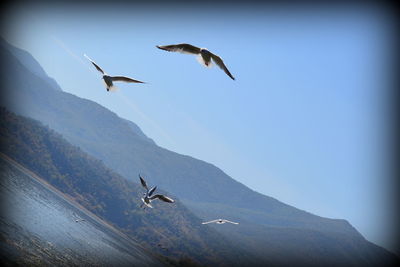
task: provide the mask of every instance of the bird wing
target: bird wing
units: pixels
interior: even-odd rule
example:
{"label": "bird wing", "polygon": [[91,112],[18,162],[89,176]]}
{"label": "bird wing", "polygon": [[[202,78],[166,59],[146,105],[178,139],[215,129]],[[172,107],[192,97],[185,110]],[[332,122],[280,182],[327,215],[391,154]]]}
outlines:
{"label": "bird wing", "polygon": [[156,187],[151,188],[148,193],[149,198],[150,197],[156,189],[158,187],[154,186]]}
{"label": "bird wing", "polygon": [[161,46],[155,46],[158,48],[167,51],[172,52],[176,52],[194,54],[199,54],[201,50],[200,48],[192,45],[183,43],[184,44],[180,44]]}
{"label": "bird wing", "polygon": [[146,182],[141,176],[139,173],[139,177],[142,185],[147,191],[148,189]]}
{"label": "bird wing", "polygon": [[98,65],[85,54],[84,55],[90,62],[91,60],[91,62],[95,67],[97,70],[103,74],[106,74]]}
{"label": "bird wing", "polygon": [[238,224],[240,223],[230,221],[228,220],[223,220],[223,221],[233,224]]}
{"label": "bird wing", "polygon": [[214,220],[206,222],[202,222],[202,224],[206,224],[213,223],[218,221],[218,219],[216,220]]}
{"label": "bird wing", "polygon": [[165,202],[167,202],[171,203],[175,202],[174,200],[168,197],[163,195],[158,194],[156,195],[155,195],[149,198],[152,200],[156,198],[157,198]]}
{"label": "bird wing", "polygon": [[224,70],[224,71],[231,79],[235,80],[235,79],[229,71],[225,65],[222,59],[218,56],[214,54],[211,54],[211,57],[214,62],[223,70]]}
{"label": "bird wing", "polygon": [[140,83],[144,83],[144,82],[137,80],[132,79],[132,78],[121,76],[113,76],[111,77],[112,81],[121,81],[125,82]]}

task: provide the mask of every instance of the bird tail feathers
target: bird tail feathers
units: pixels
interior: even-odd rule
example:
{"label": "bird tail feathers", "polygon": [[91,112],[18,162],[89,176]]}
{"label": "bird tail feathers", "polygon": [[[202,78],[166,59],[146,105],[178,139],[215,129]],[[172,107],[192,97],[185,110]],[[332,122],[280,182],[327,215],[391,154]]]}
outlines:
{"label": "bird tail feathers", "polygon": [[205,63],[204,59],[201,55],[200,53],[196,58],[200,64],[206,67],[211,68],[213,65],[211,61],[211,59],[209,62],[207,66],[206,61]]}
{"label": "bird tail feathers", "polygon": [[119,89],[117,86],[113,85],[110,87],[108,87],[109,91],[114,92],[118,91]]}

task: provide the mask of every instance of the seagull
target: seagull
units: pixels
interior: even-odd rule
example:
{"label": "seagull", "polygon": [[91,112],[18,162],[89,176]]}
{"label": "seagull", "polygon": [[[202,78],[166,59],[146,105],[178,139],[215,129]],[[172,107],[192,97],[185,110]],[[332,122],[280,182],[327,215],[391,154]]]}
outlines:
{"label": "seagull", "polygon": [[210,221],[201,223],[204,224],[215,223],[220,224],[229,223],[234,224],[238,224],[240,223],[230,221],[225,219],[217,219],[215,220]]}
{"label": "seagull", "polygon": [[214,63],[218,65],[231,79],[235,80],[235,79],[229,71],[220,57],[212,53],[208,50],[205,48],[200,48],[189,44],[183,43],[181,44],[170,45],[160,46],[156,46],[157,48],[170,52],[178,52],[186,54],[191,54],[198,55],[199,62],[205,66],[207,67],[211,67],[211,59],[212,59]]}
{"label": "seagull", "polygon": [[85,221],[85,219],[76,219],[75,222],[78,222]]}
{"label": "seagull", "polygon": [[116,88],[113,84],[114,81],[120,81],[132,83],[144,83],[144,82],[127,77],[123,76],[110,76],[106,73],[92,60],[85,54],[83,55],[94,65],[97,70],[103,74],[103,77],[102,77],[105,83],[107,91],[114,91],[117,89]]}
{"label": "seagull", "polygon": [[139,177],[142,185],[147,191],[147,192],[143,194],[143,198],[141,198],[141,199],[143,203],[141,206],[141,207],[144,205],[148,207],[153,208],[150,203],[154,200],[157,199],[164,201],[165,202],[172,203],[176,202],[174,200],[166,196],[160,194],[152,195],[156,189],[156,186],[155,186],[149,190],[145,180],[139,175]]}

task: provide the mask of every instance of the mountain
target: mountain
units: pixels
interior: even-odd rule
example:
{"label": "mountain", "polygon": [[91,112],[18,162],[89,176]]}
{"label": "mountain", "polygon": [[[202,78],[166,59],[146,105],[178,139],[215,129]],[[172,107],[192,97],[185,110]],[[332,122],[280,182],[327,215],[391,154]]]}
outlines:
{"label": "mountain", "polygon": [[237,182],[216,167],[206,162],[172,152],[157,146],[151,142],[143,142],[145,138],[142,132],[132,131],[132,123],[120,118],[114,113],[92,101],[79,98],[71,94],[54,90],[22,65],[15,61],[7,64],[15,75],[7,75],[3,79],[7,85],[7,95],[1,99],[0,104],[19,114],[39,120],[65,137],[68,141],[101,160],[109,167],[131,180],[137,180],[136,174],[140,172],[145,173],[164,189],[192,203],[201,203],[207,206],[206,210],[215,208],[213,204],[223,204],[233,208],[240,208],[242,213],[247,211],[249,215],[260,214],[254,221],[263,220],[267,225],[276,226],[290,226],[341,232],[358,236],[360,235],[343,220],[332,220],[319,217],[297,209],[271,198],[258,193]]}
{"label": "mountain", "polygon": [[130,126],[131,130],[135,133],[140,137],[142,137],[143,140],[148,142],[154,145],[156,145],[156,143],[150,138],[146,136],[138,126],[134,123],[128,120],[120,118],[123,120]]}
{"label": "mountain", "polygon": [[[88,155],[69,143],[60,135],[36,121],[18,116],[0,107],[0,151],[32,172],[41,177],[64,194],[100,218],[114,226],[122,232],[133,238],[149,249],[159,252],[176,260],[186,257],[203,264],[234,263],[235,255],[228,254],[233,251],[240,252],[232,246],[224,244],[225,238],[214,230],[201,224],[201,220],[195,216],[177,199],[174,204],[169,204],[159,201],[154,203],[155,208],[148,211],[142,209],[140,198],[144,191],[141,185],[127,180],[106,167],[102,162]],[[157,192],[167,194],[158,188]]]}
{"label": "mountain", "polygon": [[38,62],[27,52],[23,50],[16,47],[12,46],[3,39],[0,36],[0,44],[1,48],[6,50],[12,53],[13,55],[18,61],[23,62],[24,66],[32,73],[39,77],[51,87],[56,90],[61,91],[63,90],[61,88],[55,80],[47,75],[47,74]]}
{"label": "mountain", "polygon": [[94,102],[54,89],[42,78],[35,75],[26,68],[22,60],[17,61],[11,52],[2,50],[2,55],[6,60],[10,74],[2,78],[7,88],[0,104],[19,114],[39,120],[62,135],[65,139],[101,161],[128,180],[136,182],[136,174],[140,172],[150,177],[153,183],[176,196],[194,213],[201,218],[206,220],[218,217],[225,217],[242,223],[237,227],[211,226],[234,244],[240,244],[246,251],[246,255],[250,255],[259,262],[281,265],[301,264],[308,265],[336,264],[357,265],[371,265],[392,260],[394,255],[367,241],[345,220],[323,218],[285,204],[273,198],[257,193],[231,178],[218,168],[208,163],[164,149],[149,141],[132,128],[133,123],[119,117],[114,113]]}

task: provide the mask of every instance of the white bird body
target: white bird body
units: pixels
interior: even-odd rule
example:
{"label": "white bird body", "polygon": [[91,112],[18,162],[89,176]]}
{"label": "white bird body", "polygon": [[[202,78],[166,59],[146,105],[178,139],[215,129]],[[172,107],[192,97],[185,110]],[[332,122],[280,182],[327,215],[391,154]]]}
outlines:
{"label": "white bird body", "polygon": [[211,53],[208,49],[204,48],[200,48],[189,44],[182,43],[182,44],[169,45],[163,46],[156,46],[157,48],[170,52],[181,52],[179,53],[198,55],[198,61],[203,65],[207,67],[211,67],[211,60],[223,70],[231,79],[236,80],[233,76],[229,71],[225,65],[223,61],[218,55]]}
{"label": "white bird body", "polygon": [[127,77],[123,76],[112,76],[108,75],[105,71],[85,54],[83,55],[94,65],[97,70],[103,74],[102,78],[105,83],[107,91],[114,91],[118,88],[112,83],[115,81],[120,81],[134,83],[144,83],[144,82]]}
{"label": "white bird body", "polygon": [[145,180],[139,175],[140,180],[142,185],[146,190],[146,193],[144,193],[142,198],[141,199],[143,203],[142,206],[145,205],[146,207],[153,208],[153,207],[150,203],[155,200],[158,199],[163,201],[165,202],[172,203],[176,202],[174,200],[164,195],[159,194],[153,195],[153,194],[157,187],[155,185],[153,188],[149,189]]}
{"label": "white bird body", "polygon": [[225,219],[218,219],[210,221],[201,223],[203,224],[207,224],[211,223],[222,224],[229,223],[234,224],[238,224],[240,223],[230,221]]}
{"label": "white bird body", "polygon": [[144,205],[150,208],[154,208],[153,207],[150,203],[151,202],[149,198],[145,196],[146,197],[142,198],[141,199]]}

